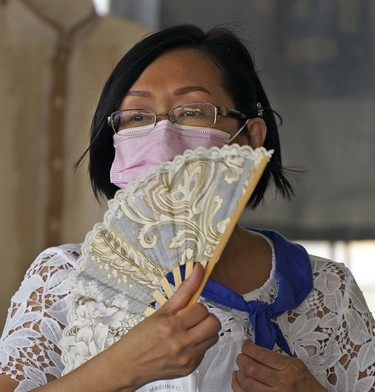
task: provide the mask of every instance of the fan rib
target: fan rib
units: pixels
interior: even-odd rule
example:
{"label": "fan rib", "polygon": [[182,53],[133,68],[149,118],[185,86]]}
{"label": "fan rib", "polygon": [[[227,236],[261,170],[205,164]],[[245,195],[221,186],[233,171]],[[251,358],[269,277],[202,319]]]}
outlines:
{"label": "fan rib", "polygon": [[191,274],[194,266],[194,262],[190,261],[186,263],[185,276],[185,281]]}
{"label": "fan rib", "polygon": [[170,299],[172,296],[174,292],[169,283],[165,275],[160,279],[160,283],[168,299]]}
{"label": "fan rib", "polygon": [[178,287],[179,288],[182,283],[182,279],[180,267],[178,266],[176,266],[172,271],[174,280],[174,284],[177,290]]}
{"label": "fan rib", "polygon": [[155,290],[153,294],[154,299],[161,305],[162,305],[167,302],[168,299],[164,296],[163,295],[159,290]]}

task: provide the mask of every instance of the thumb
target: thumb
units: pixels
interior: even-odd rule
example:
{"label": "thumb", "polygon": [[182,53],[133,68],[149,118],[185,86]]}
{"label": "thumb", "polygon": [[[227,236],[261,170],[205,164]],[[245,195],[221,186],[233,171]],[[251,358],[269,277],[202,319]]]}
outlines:
{"label": "thumb", "polygon": [[187,279],[183,281],[181,285],[172,296],[162,307],[160,310],[167,313],[176,313],[180,310],[184,308],[188,305],[191,298],[198,288],[203,279],[204,273],[204,268],[200,263],[196,263],[191,274]]}

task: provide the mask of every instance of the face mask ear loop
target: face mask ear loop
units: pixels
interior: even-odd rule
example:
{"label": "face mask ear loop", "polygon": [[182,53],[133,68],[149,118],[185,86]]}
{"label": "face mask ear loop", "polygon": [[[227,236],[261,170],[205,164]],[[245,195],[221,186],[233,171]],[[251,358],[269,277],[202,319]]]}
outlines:
{"label": "face mask ear loop", "polygon": [[228,140],[227,144],[228,144],[234,140],[244,129],[247,125],[250,120],[251,119],[247,119],[246,121],[234,135]]}

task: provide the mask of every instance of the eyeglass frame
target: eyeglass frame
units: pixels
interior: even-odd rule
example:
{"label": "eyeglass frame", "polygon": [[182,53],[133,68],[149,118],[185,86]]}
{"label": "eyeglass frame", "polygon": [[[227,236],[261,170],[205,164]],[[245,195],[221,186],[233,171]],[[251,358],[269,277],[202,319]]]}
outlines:
{"label": "eyeglass frame", "polygon": [[[113,117],[117,114],[122,112],[133,111],[143,111],[151,113],[155,115],[155,119],[153,124],[148,124],[154,128],[157,122],[157,118],[163,116],[167,116],[169,120],[173,124],[177,126],[184,126],[172,120],[170,113],[175,110],[185,106],[197,104],[208,104],[212,105],[215,109],[215,114],[213,123],[209,126],[206,126],[209,128],[215,125],[217,121],[217,117],[220,116],[231,118],[239,120],[247,120],[253,117],[252,115],[247,115],[235,109],[216,105],[210,102],[194,102],[183,105],[179,105],[170,109],[167,113],[157,113],[153,110],[137,108],[133,109],[126,109],[113,112],[107,117],[107,123],[113,130],[117,135],[118,131],[115,130]],[[256,107],[256,117],[264,118],[264,110],[260,102],[257,102]]]}

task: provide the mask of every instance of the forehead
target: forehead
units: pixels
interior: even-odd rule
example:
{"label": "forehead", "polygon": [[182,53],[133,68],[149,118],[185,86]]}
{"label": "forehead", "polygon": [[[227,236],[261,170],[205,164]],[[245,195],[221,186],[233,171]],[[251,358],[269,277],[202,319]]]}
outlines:
{"label": "forehead", "polygon": [[[212,57],[202,51],[198,49],[192,48],[185,48],[181,47],[181,48],[172,49],[162,54],[158,57],[150,64],[148,68],[152,67],[154,68],[168,66],[173,67],[177,66],[180,70],[182,68],[186,70],[189,69],[193,73],[201,74],[202,69],[197,66],[203,67],[203,71],[209,69],[214,72],[218,77],[219,73],[219,70],[214,61]],[[176,67],[175,71],[179,70]]]}
{"label": "forehead", "polygon": [[213,59],[208,55],[198,49],[188,48],[179,48],[170,50],[162,54],[151,63],[141,74],[126,94],[121,103],[120,108],[124,109],[130,106],[148,107],[154,110],[164,110],[188,102],[211,102],[217,105],[231,107],[235,104],[231,96],[223,86],[223,80],[221,71]]}
{"label": "forehead", "polygon": [[196,49],[188,48],[173,49],[161,55],[152,62],[142,73],[133,86],[144,88],[150,88],[154,87],[158,88],[176,84],[187,85],[193,83],[214,88],[221,88],[222,75],[218,67],[215,63],[213,59],[204,53]]}

